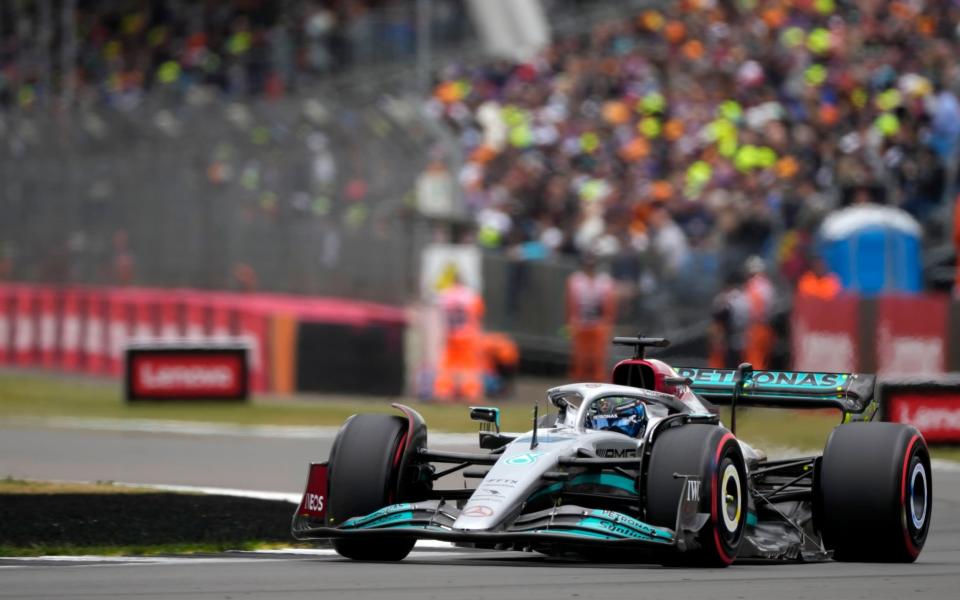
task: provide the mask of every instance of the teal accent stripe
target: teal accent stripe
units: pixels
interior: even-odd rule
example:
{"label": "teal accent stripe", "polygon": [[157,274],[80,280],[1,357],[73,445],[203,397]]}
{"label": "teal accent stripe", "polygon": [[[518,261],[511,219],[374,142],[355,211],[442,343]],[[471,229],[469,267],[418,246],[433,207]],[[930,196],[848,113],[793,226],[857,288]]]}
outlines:
{"label": "teal accent stripe", "polygon": [[553,493],[562,489],[562,483],[554,483],[541,488],[528,497],[527,502],[532,501],[544,495]]}
{"label": "teal accent stripe", "polygon": [[752,512],[748,512],[746,519],[746,525],[754,526],[758,523],[758,519],[756,513]]}
{"label": "teal accent stripe", "polygon": [[592,518],[586,518],[579,521],[578,526],[597,531],[601,531],[608,535],[623,539],[638,539],[651,542],[670,543],[669,539],[664,540],[650,536],[625,525],[612,522],[604,519]]}
{"label": "teal accent stripe", "polygon": [[572,485],[597,484],[617,488],[631,493],[636,495],[636,488],[635,481],[631,478],[622,475],[610,473],[601,473],[597,474],[585,474],[575,477],[568,483]]}
{"label": "teal accent stripe", "polygon": [[624,526],[636,531],[646,536],[656,538],[661,538],[665,540],[672,540],[674,537],[672,530],[656,527],[634,518],[615,511],[603,510],[596,509],[591,511],[592,515],[606,522]]}
{"label": "teal accent stripe", "polygon": [[387,526],[391,526],[400,522],[413,519],[414,514],[412,512],[400,512],[388,515],[371,521],[356,525],[345,525],[343,529],[369,529]]}
{"label": "teal accent stripe", "polygon": [[598,532],[574,529],[559,529],[539,530],[534,530],[533,533],[540,534],[559,534],[568,535],[576,537],[584,537],[608,540],[615,540],[620,538],[613,536]]}
{"label": "teal accent stripe", "polygon": [[345,528],[354,527],[379,519],[384,516],[401,511],[407,511],[412,509],[412,505],[408,503],[401,503],[399,504],[390,505],[363,516],[354,517],[346,520],[340,526]]}
{"label": "teal accent stripe", "polygon": [[[569,486],[594,484],[617,488],[628,492],[632,494],[636,494],[635,481],[631,478],[617,474],[609,473],[600,473],[598,474],[586,474],[580,475],[566,482]],[[544,495],[554,493],[561,490],[564,484],[561,482],[551,484],[539,489],[526,499],[530,502]]]}

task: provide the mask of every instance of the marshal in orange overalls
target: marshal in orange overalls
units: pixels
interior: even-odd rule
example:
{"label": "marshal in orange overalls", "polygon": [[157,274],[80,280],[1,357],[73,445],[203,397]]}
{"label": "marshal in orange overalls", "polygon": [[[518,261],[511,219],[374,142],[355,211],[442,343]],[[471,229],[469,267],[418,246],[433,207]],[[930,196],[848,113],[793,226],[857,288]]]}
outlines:
{"label": "marshal in orange overalls", "polygon": [[485,365],[482,340],[482,320],[485,310],[483,300],[479,294],[460,282],[457,282],[440,294],[439,302],[445,326],[445,343],[434,383],[434,397],[442,401],[450,401],[456,398],[465,398],[472,401],[480,398],[483,392],[483,372]]}

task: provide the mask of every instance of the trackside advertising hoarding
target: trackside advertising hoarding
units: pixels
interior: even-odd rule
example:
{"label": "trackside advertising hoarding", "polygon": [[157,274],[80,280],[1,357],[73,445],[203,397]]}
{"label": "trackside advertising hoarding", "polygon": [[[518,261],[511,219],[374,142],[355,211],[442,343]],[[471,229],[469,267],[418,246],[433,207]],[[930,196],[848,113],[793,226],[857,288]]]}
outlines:
{"label": "trackside advertising hoarding", "polygon": [[880,384],[880,398],[883,420],[914,425],[929,443],[940,443],[955,444],[960,443],[960,378],[950,377],[943,381],[888,381]]}
{"label": "trackside advertising hoarding", "polygon": [[960,336],[954,335],[960,325],[960,302],[935,294],[901,295],[892,294],[869,298],[848,295],[826,300],[799,296],[795,299],[791,321],[792,331],[793,366],[795,370],[845,370],[878,374],[878,396],[884,420],[915,425],[930,443],[960,444]]}
{"label": "trackside advertising hoarding", "polygon": [[946,373],[948,338],[948,298],[941,296],[888,296],[879,298],[876,328],[876,343],[877,373],[883,376],[937,376]]}
{"label": "trackside advertising hoarding", "polygon": [[126,361],[126,388],[128,400],[246,400],[249,392],[248,351],[245,346],[196,346],[172,344],[154,347],[147,345],[132,347],[127,350]]}
{"label": "trackside advertising hoarding", "polygon": [[792,335],[791,340],[794,370],[809,372],[857,372],[862,356],[858,327],[859,311],[859,299],[855,296],[842,296],[829,300],[798,296],[795,301],[791,322]]}

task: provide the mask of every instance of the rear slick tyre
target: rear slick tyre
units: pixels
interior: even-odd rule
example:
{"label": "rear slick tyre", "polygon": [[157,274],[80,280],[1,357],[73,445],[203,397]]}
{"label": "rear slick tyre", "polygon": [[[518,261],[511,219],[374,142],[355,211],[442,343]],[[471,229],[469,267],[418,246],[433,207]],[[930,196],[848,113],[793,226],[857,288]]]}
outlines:
{"label": "rear slick tyre", "polygon": [[[399,466],[407,431],[407,421],[399,417],[376,414],[359,414],[350,418],[339,431],[330,452],[329,465],[329,514],[334,523],[340,523],[349,518],[366,515],[397,501]],[[373,539],[333,539],[333,546],[340,555],[351,559],[365,561],[400,561],[408,555],[415,543],[413,538]]]}
{"label": "rear slick tyre", "polygon": [[929,530],[932,511],[932,482],[929,452],[922,435],[912,426],[892,423],[850,423],[835,428],[828,439],[818,473],[814,509],[815,523],[821,533],[825,547],[834,550],[834,558],[839,561],[908,563],[915,561],[923,547]]}
{"label": "rear slick tyre", "polygon": [[748,490],[745,464],[739,444],[733,434],[724,428],[713,425],[691,424],[668,429],[656,438],[651,455],[647,478],[647,519],[651,524],[671,528],[675,527],[683,482],[683,478],[674,478],[674,474],[699,475],[701,483],[699,512],[710,514],[710,519],[698,535],[698,548],[674,556],[664,564],[691,566],[726,567],[735,560],[744,536],[748,506]]}

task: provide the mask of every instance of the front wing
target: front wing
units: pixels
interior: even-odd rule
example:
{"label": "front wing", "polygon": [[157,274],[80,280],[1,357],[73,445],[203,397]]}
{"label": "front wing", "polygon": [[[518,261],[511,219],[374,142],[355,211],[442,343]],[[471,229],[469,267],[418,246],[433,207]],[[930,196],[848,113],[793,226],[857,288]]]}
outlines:
{"label": "front wing", "polygon": [[456,505],[440,500],[390,505],[367,515],[351,518],[335,526],[325,526],[300,511],[294,514],[291,534],[298,539],[370,538],[398,537],[447,541],[463,545],[502,549],[616,547],[644,548],[652,550],[685,551],[695,547],[697,533],[709,519],[709,514],[697,513],[697,503],[688,499],[685,481],[675,528],[657,527],[616,511],[594,509],[568,505],[521,515],[501,529],[483,531],[454,529],[453,524],[461,514]]}

